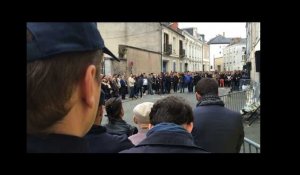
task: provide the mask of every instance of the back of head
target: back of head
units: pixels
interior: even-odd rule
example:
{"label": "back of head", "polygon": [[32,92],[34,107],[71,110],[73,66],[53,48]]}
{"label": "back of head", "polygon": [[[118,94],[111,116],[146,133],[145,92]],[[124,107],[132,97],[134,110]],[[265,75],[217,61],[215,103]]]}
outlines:
{"label": "back of head", "polygon": [[191,107],[182,97],[168,96],[168,97],[158,100],[153,106],[149,115],[150,115],[150,124],[155,125],[163,122],[174,123],[179,125],[186,124],[193,122],[193,112]]}
{"label": "back of head", "polygon": [[113,97],[109,99],[105,102],[105,107],[109,121],[113,123],[116,119],[120,119],[122,114],[122,101],[120,97]]}
{"label": "back of head", "polygon": [[149,124],[150,122],[149,113],[150,115],[151,109],[152,108],[154,103],[150,102],[143,102],[145,103],[138,104],[138,105],[134,107],[133,112],[134,118],[136,118],[138,124]]}
{"label": "back of head", "polygon": [[215,79],[211,78],[202,78],[197,84],[195,90],[196,88],[196,92],[202,96],[209,95],[218,95],[218,84]]}

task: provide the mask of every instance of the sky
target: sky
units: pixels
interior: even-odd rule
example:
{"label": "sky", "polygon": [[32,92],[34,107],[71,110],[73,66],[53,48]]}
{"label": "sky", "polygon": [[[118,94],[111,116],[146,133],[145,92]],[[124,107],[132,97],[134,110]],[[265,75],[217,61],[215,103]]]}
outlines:
{"label": "sky", "polygon": [[242,23],[241,22],[229,23],[230,22],[226,23],[202,23],[197,22],[195,23],[183,22],[179,22],[178,24],[178,28],[183,29],[181,28],[195,27],[197,28],[197,32],[200,34],[204,34],[205,36],[205,40],[208,41],[213,38],[217,35],[219,34],[223,35],[223,32],[225,32],[225,37],[237,37],[246,38],[246,22]]}

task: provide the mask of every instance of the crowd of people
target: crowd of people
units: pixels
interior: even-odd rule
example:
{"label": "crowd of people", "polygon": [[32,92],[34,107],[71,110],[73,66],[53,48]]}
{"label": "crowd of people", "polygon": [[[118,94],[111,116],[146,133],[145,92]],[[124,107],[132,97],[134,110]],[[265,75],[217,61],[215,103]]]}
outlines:
{"label": "crowd of people", "polygon": [[[218,88],[220,84],[212,74],[186,73],[162,73],[158,75],[152,74],[146,75],[142,74],[138,77],[131,75],[126,79],[124,75],[105,76],[101,74],[104,52],[119,62],[119,59],[107,49],[95,23],[27,23],[27,153],[34,153],[238,153],[243,142],[244,132],[240,114],[225,108],[223,102],[218,96]],[[137,105],[133,110],[133,120],[138,127],[128,124],[123,118],[125,113],[122,103],[129,85],[130,98],[141,97],[146,91],[150,94],[169,94],[172,88],[175,93],[187,87],[188,92],[192,92],[195,85],[196,100],[199,102],[194,110],[182,97],[168,96],[153,103],[147,101]],[[101,125],[104,114],[108,117],[108,125]]]}
{"label": "crowd of people", "polygon": [[176,93],[184,93],[186,88],[189,93],[195,92],[195,87],[198,81],[204,78],[211,78],[215,79],[218,83],[219,87],[226,87],[231,89],[231,91],[236,91],[241,90],[241,79],[247,79],[246,72],[244,71],[234,71],[216,72],[218,71],[210,72],[173,72],[162,72],[158,74],[152,73],[147,74],[143,73],[139,75],[130,74],[128,77],[124,74],[114,74],[113,76],[107,75],[103,75],[104,77],[102,81],[102,88],[105,92],[106,100],[112,97],[122,96],[122,99],[126,99],[126,96],[131,99],[142,98],[143,95],[165,94]]}

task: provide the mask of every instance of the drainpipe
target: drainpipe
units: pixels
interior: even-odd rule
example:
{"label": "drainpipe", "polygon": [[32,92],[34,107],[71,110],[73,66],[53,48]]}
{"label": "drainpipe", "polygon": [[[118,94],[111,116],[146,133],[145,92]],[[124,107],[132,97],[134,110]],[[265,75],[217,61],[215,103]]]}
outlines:
{"label": "drainpipe", "polygon": [[161,49],[161,72],[163,72],[163,39],[162,41],[163,35],[163,31],[162,33],[163,29],[163,26],[161,22],[160,24],[161,30],[160,31],[160,35]]}
{"label": "drainpipe", "polygon": [[203,63],[203,59],[204,53],[203,54],[204,50],[204,43],[203,41],[202,48],[202,66],[201,64],[202,68],[202,71],[204,71]]}

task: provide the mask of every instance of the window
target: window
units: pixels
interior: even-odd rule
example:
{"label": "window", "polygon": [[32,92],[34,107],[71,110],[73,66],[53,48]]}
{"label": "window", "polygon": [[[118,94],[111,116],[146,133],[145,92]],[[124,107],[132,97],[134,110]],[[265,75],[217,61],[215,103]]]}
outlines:
{"label": "window", "polygon": [[164,52],[167,52],[167,47],[169,46],[167,46],[169,43],[169,35],[165,33],[164,34]]}
{"label": "window", "polygon": [[173,51],[174,53],[177,47],[176,39],[177,38],[173,37]]}

